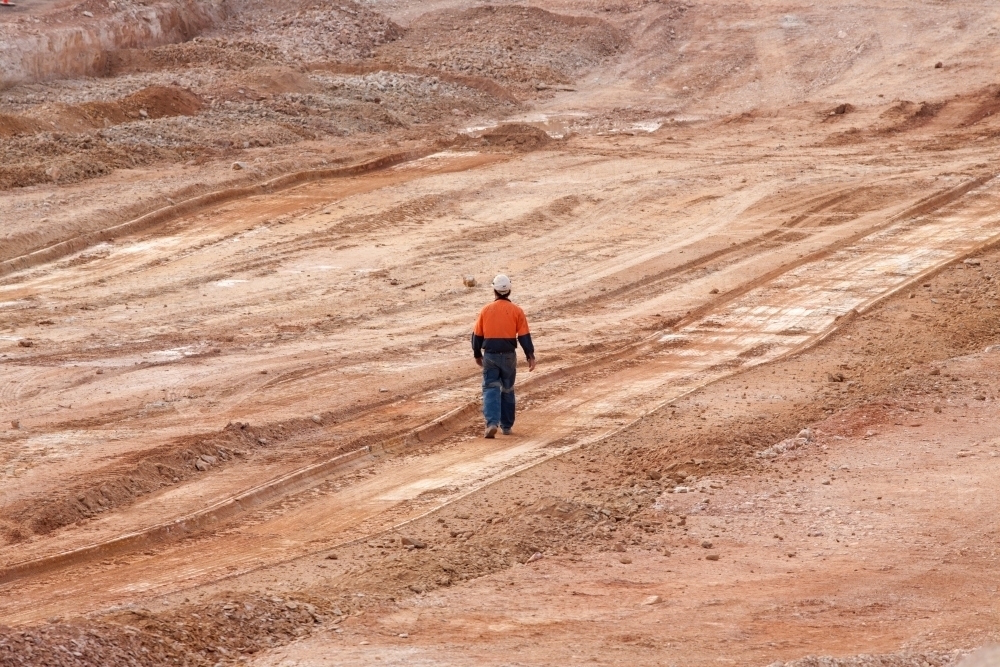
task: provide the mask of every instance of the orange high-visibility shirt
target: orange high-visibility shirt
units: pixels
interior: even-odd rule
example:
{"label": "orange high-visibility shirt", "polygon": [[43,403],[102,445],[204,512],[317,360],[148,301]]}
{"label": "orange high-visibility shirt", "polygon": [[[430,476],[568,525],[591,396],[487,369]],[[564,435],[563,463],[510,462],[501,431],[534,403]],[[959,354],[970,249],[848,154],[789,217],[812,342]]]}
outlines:
{"label": "orange high-visibility shirt", "polygon": [[496,299],[481,310],[474,326],[472,343],[475,356],[480,357],[480,349],[491,353],[514,352],[519,341],[528,358],[533,357],[534,351],[527,320],[523,310],[517,305],[506,299]]}

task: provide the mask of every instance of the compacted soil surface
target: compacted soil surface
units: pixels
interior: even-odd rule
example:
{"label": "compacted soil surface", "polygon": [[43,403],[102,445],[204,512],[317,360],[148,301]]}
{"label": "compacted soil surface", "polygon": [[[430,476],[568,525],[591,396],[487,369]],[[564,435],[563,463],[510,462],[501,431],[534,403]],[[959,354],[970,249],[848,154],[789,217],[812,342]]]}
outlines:
{"label": "compacted soil surface", "polygon": [[[997,665],[1000,396],[1000,102],[998,9],[987,2],[763,3],[544,0],[522,3],[187,0],[25,1],[0,10],[0,665],[735,665],[928,667]],[[483,439],[479,376],[469,348],[469,330],[497,272],[509,273],[539,350],[536,372],[520,366],[514,433]]]}

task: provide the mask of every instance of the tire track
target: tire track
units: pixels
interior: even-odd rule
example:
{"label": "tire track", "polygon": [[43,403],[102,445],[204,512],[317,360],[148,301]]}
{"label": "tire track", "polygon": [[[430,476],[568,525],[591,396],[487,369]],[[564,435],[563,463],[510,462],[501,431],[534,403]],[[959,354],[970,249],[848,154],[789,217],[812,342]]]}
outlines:
{"label": "tire track", "polygon": [[[864,310],[951,263],[1000,240],[1000,200],[991,181],[979,181],[933,196],[908,210],[935,204],[930,210],[942,208],[979,188],[970,201],[934,216],[897,216],[877,231],[792,266],[689,321],[658,332],[635,345],[575,367],[558,370],[525,385],[536,406],[523,415],[518,429],[533,435],[507,442],[468,437],[479,405],[472,401],[409,434],[296,471],[191,515],[84,549],[19,564],[0,572],[0,581],[5,583],[148,544],[188,536],[236,517],[247,510],[303,490],[349,465],[377,464],[384,474],[351,488],[351,493],[322,496],[277,515],[259,526],[232,529],[225,537],[201,540],[190,549],[226,554],[216,566],[191,570],[188,565],[140,573],[151,582],[148,590],[164,590],[182,581],[203,581],[231,574],[221,568],[253,569],[317,550],[311,537],[320,532],[342,542],[358,539],[412,520],[527,467],[618,432],[636,419],[687,393],[746,368],[797,353],[821,341],[845,321],[843,315]],[[411,448],[444,441],[454,444],[413,458]],[[427,490],[440,490],[432,499],[419,500]],[[109,583],[111,594],[123,589]]]}

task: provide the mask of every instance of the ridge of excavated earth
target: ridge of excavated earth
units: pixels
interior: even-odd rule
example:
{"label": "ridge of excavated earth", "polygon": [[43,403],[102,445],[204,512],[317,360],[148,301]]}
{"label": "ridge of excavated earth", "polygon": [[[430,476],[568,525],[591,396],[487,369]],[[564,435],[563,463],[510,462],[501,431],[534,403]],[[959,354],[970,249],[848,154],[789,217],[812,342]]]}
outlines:
{"label": "ridge of excavated earth", "polygon": [[[763,3],[544,0],[518,4],[205,0],[23,0],[0,13],[0,666],[15,665],[547,665],[554,664],[992,667],[997,634],[996,572],[1000,238],[998,7],[977,2]],[[532,326],[540,367],[519,376],[515,433],[484,440],[468,330],[497,272],[508,273]]]}

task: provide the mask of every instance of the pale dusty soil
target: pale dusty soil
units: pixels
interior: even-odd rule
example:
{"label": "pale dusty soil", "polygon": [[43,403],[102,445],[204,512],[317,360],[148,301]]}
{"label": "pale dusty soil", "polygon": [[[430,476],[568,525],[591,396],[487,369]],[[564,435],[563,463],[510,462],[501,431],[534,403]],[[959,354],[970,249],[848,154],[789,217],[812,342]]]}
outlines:
{"label": "pale dusty soil", "polygon": [[[805,656],[855,656],[842,664],[951,665],[970,649],[997,641],[996,539],[998,280],[1000,226],[995,9],[981,3],[854,6],[696,3],[569,3],[475,8],[459,3],[299,4],[256,13],[233,1],[192,40],[108,51],[102,77],[45,80],[0,90],[0,95],[0,577],[0,664],[678,664],[823,664]],[[510,273],[539,348],[539,370],[520,374],[515,435],[483,440],[467,331],[498,271]],[[118,234],[101,230],[196,196],[309,169],[346,167],[405,152],[396,162],[164,211],[161,221]],[[138,4],[41,7],[5,17],[2,28],[16,36],[124,16]]]}

